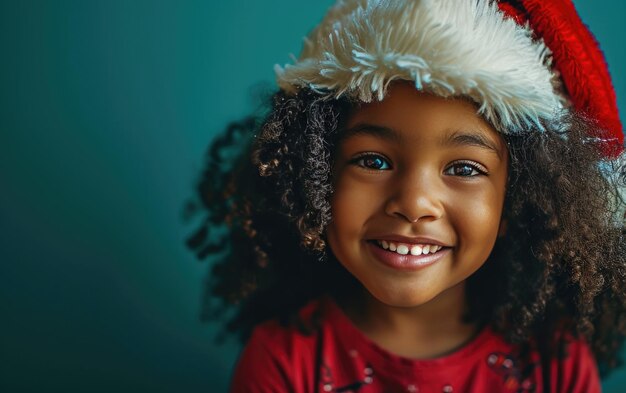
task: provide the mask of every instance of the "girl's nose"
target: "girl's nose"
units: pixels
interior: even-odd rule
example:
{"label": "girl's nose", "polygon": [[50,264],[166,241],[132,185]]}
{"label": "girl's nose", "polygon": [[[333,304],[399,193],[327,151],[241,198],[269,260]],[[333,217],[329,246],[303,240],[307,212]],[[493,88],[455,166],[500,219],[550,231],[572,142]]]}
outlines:
{"label": "girl's nose", "polygon": [[399,217],[411,223],[414,223],[425,218],[432,220],[441,218],[443,214],[443,206],[441,201],[442,193],[441,187],[434,178],[428,179],[431,176],[424,175],[420,176],[408,176],[398,180],[398,187],[395,187],[388,199],[385,206],[385,212],[389,215],[395,217]]}

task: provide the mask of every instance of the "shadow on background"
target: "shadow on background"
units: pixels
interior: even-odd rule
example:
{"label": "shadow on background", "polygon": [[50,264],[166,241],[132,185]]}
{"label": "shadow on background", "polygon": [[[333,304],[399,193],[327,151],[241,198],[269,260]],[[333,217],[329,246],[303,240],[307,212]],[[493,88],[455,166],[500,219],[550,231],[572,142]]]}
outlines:
{"label": "shadow on background", "polygon": [[[212,342],[218,327],[199,323],[200,297],[207,265],[196,261],[183,247],[183,240],[192,228],[181,223],[182,204],[191,194],[207,143],[230,121],[248,114],[258,104],[250,98],[252,90],[273,90],[273,64],[289,62],[288,53],[299,53],[302,37],[319,21],[332,0],[312,1],[217,2],[129,1],[112,0],[107,2],[43,1],[4,2],[0,7],[1,74],[0,113],[0,392],[77,392],[81,391],[225,392],[239,346],[233,340],[220,347]],[[626,26],[622,21],[626,6],[621,0],[603,1],[601,7],[592,7],[592,0],[575,0],[575,4],[604,48],[613,77],[623,118],[626,111]],[[626,382],[626,370],[620,370],[604,383],[605,392],[618,392]]]}

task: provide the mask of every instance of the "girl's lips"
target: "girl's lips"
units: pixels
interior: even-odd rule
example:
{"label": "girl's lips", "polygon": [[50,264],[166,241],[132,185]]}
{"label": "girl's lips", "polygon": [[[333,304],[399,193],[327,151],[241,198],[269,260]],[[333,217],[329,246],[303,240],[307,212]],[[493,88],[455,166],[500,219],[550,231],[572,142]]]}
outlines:
{"label": "girl's lips", "polygon": [[381,247],[375,242],[367,241],[367,246],[375,258],[387,266],[399,270],[404,270],[411,271],[420,269],[433,264],[438,261],[450,252],[450,248],[445,247],[433,254],[417,255],[417,256],[409,254],[405,255],[402,255],[395,252],[386,250]]}

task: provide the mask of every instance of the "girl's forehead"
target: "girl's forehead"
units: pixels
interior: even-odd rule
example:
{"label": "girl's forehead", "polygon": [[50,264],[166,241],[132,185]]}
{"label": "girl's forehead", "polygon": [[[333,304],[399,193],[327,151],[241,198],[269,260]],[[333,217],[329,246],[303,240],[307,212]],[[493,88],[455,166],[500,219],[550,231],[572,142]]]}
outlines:
{"label": "girl's forehead", "polygon": [[389,139],[409,139],[413,136],[426,136],[445,139],[449,138],[454,134],[468,133],[482,135],[482,139],[491,140],[495,146],[502,142],[500,133],[477,112],[476,104],[466,98],[445,98],[418,91],[409,83],[396,83],[389,87],[389,93],[383,100],[359,105],[353,109],[347,120],[342,139],[359,134],[358,130],[372,126],[379,129],[378,135]]}
{"label": "girl's forehead", "polygon": [[350,150],[383,144],[400,148],[405,150],[441,148],[447,150],[471,147],[476,152],[495,157],[501,162],[507,160],[507,147],[501,134],[481,116],[477,112],[475,104],[470,100],[459,98],[444,98],[417,91],[410,83],[397,83],[390,86],[389,94],[381,101],[360,104],[353,109],[339,135],[340,146]]}

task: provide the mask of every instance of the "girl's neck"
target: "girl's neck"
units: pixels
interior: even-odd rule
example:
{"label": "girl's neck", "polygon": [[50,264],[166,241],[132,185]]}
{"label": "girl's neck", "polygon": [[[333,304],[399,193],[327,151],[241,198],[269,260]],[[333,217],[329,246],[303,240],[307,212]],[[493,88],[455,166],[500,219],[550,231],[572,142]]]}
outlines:
{"label": "girl's neck", "polygon": [[370,339],[382,347],[395,354],[411,358],[433,358],[442,356],[452,352],[461,347],[475,337],[482,326],[478,323],[468,323],[463,321],[463,317],[467,310],[467,305],[465,299],[465,286],[463,282],[445,291],[427,303],[411,308],[390,306],[379,301],[364,290],[356,296],[348,297],[337,301],[344,312],[353,323],[360,330]]}

